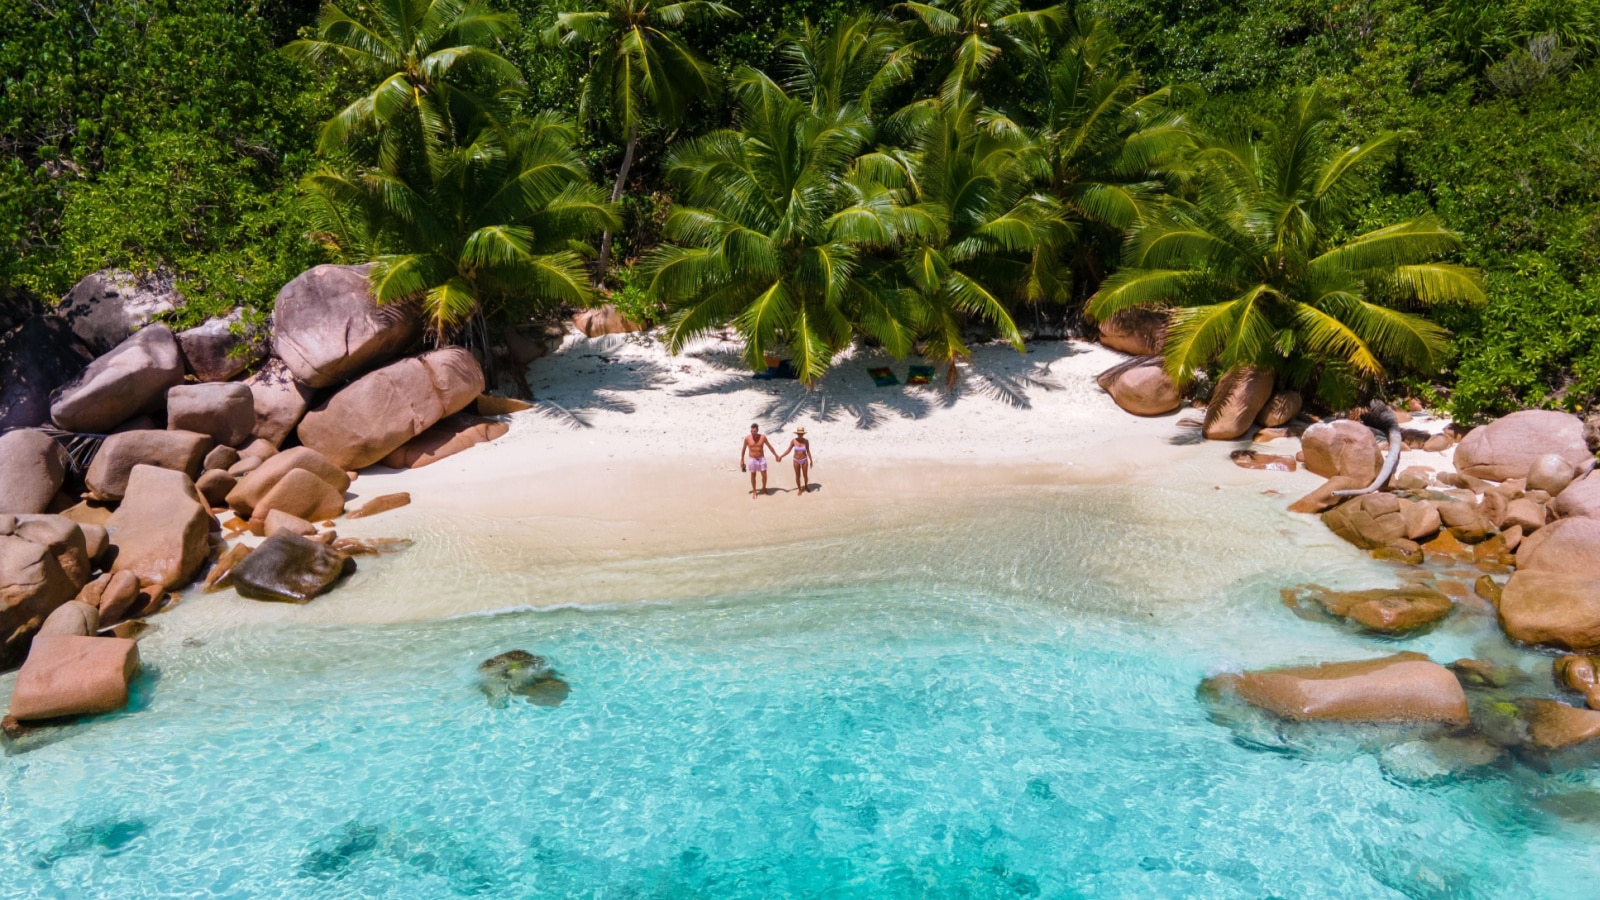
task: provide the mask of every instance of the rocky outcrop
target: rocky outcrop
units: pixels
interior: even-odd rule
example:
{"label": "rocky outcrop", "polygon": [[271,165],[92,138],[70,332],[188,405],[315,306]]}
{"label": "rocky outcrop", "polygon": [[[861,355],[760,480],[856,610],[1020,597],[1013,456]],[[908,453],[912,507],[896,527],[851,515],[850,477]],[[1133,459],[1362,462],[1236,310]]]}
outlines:
{"label": "rocky outcrop", "polygon": [[52,499],[62,486],[68,461],[66,451],[48,435],[36,430],[20,429],[0,435],[0,514],[41,513],[48,507]]}
{"label": "rocky outcrop", "polygon": [[243,382],[252,392],[255,420],[252,434],[276,447],[293,431],[303,416],[314,393],[312,388],[297,381],[283,360],[272,358]]}
{"label": "rocky outcrop", "polygon": [[1546,455],[1556,455],[1575,467],[1591,458],[1583,433],[1583,421],[1570,414],[1546,410],[1526,410],[1513,413],[1469,432],[1456,447],[1454,455],[1455,469],[1462,474],[1491,481],[1503,481],[1528,475],[1533,465]]}
{"label": "rocky outcrop", "polygon": [[166,393],[167,428],[209,435],[217,444],[232,447],[240,447],[251,438],[255,423],[254,395],[248,386],[240,383],[210,383],[175,386]]}
{"label": "rocky outcrop", "polygon": [[241,561],[237,562],[217,584],[219,588],[232,586],[241,596],[257,600],[296,603],[307,602],[324,591],[355,565],[345,554],[322,543],[288,532],[279,532],[270,536]]}
{"label": "rocky outcrop", "polygon": [[1546,645],[1579,652],[1600,650],[1600,580],[1588,575],[1520,570],[1513,574],[1502,590],[1498,611],[1500,626],[1510,638],[1524,643]]}
{"label": "rocky outcrop", "polygon": [[198,326],[178,333],[176,338],[187,369],[197,381],[204,383],[227,382],[256,364],[266,355],[265,337],[255,333],[244,322],[241,310],[235,309],[226,316],[210,319]]}
{"label": "rocky outcrop", "polygon": [[1134,307],[1120,311],[1097,325],[1099,340],[1105,347],[1134,356],[1149,356],[1161,353],[1164,346],[1170,315],[1166,309]]}
{"label": "rocky outcrop", "polygon": [[320,478],[341,496],[349,487],[349,477],[345,470],[333,463],[320,453],[308,447],[297,447],[271,457],[238,481],[237,485],[227,496],[226,503],[240,517],[248,519],[254,514],[257,506],[286,474],[295,470],[304,470]]}
{"label": "rocky outcrop", "polygon": [[1346,419],[1315,423],[1307,428],[1301,438],[1306,467],[1309,471],[1327,478],[1342,476],[1359,481],[1363,487],[1371,482],[1381,470],[1383,458],[1372,430],[1362,423]]}
{"label": "rocky outcrop", "polygon": [[573,325],[588,338],[594,338],[612,334],[621,334],[642,331],[644,326],[625,317],[613,306],[608,304],[597,308],[581,310],[573,316]]}
{"label": "rocky outcrop", "polygon": [[1370,493],[1353,498],[1323,515],[1324,523],[1341,538],[1363,549],[1375,549],[1394,545],[1403,540],[1419,540],[1427,538],[1439,530],[1440,520],[1430,505],[1412,502],[1387,493]]}
{"label": "rocky outcrop", "polygon": [[1273,388],[1272,372],[1252,366],[1242,366],[1231,370],[1220,378],[1212,394],[1203,423],[1202,432],[1208,440],[1234,440],[1244,435],[1253,424],[1261,410],[1272,396]]}
{"label": "rocky outcrop", "polygon": [[399,469],[421,468],[464,451],[476,445],[498,439],[509,431],[508,424],[457,413],[442,420],[382,459],[384,465]]}
{"label": "rocky outcrop", "polygon": [[104,270],[85,277],[73,287],[54,310],[94,354],[104,354],[153,321],[161,314],[175,310],[184,301],[167,279],[153,278],[140,279],[126,271]]}
{"label": "rocky outcrop", "polygon": [[106,438],[85,475],[85,482],[92,498],[112,502],[121,501],[127,490],[129,475],[135,466],[148,465],[180,472],[192,478],[199,474],[203,459],[212,446],[212,439],[206,435],[188,431],[168,430],[134,430],[112,434]]}
{"label": "rocky outcrop", "polygon": [[1181,392],[1177,384],[1166,372],[1159,357],[1150,356],[1116,366],[1101,374],[1097,380],[1100,385],[1122,409],[1138,416],[1154,416],[1167,414],[1177,409],[1181,403]]}
{"label": "rocky outcrop", "polygon": [[91,364],[76,378],[59,388],[52,397],[51,417],[61,429],[83,433],[107,433],[135,415],[159,411],[168,390],[184,381],[184,369],[173,334],[165,325],[153,324],[143,329]]}
{"label": "rocky outcrop", "polygon": [[11,701],[10,714],[20,722],[114,711],[127,705],[129,685],[141,668],[136,643],[129,639],[56,634],[37,637],[17,678]]}
{"label": "rocky outcrop", "polygon": [[107,523],[112,543],[118,549],[112,572],[133,572],[144,582],[171,589],[190,582],[209,554],[208,535],[212,519],[202,497],[185,473],[140,464],[131,471],[125,498]]}
{"label": "rocky outcrop", "polygon": [[1247,702],[1283,718],[1299,721],[1392,722],[1434,722],[1462,726],[1470,721],[1465,693],[1452,672],[1418,653],[1403,653],[1378,659],[1222,675],[1209,680],[1211,688],[1235,694]]}
{"label": "rocky outcrop", "polygon": [[361,377],[304,417],[297,432],[303,445],[318,450],[335,464],[347,469],[360,469],[378,462],[443,418],[470,405],[485,387],[482,370],[466,349],[450,347],[400,361]]}
{"label": "rocky outcrop", "polygon": [[1553,513],[1563,518],[1600,518],[1600,473],[1592,472],[1584,477],[1571,483],[1555,496],[1552,506]]}
{"label": "rocky outcrop", "polygon": [[62,385],[77,377],[95,357],[64,321],[56,316],[34,315],[0,338],[0,431],[18,428],[30,428],[50,423],[51,394]]}
{"label": "rocky outcrop", "polygon": [[379,306],[369,295],[368,266],[321,265],[302,273],[279,290],[274,309],[273,356],[280,358],[297,381],[316,389],[337,384],[395,356],[412,343],[421,331],[415,309],[405,304]]}

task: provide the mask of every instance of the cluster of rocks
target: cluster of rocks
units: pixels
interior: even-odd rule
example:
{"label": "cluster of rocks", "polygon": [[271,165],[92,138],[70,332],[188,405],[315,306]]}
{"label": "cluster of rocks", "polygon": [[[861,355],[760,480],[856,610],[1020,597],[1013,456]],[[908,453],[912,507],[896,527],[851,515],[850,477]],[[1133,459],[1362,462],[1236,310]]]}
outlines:
{"label": "cluster of rocks", "polygon": [[1303,429],[1300,461],[1328,481],[1290,508],[1320,515],[1332,532],[1374,556],[1417,569],[1399,588],[1340,592],[1313,585],[1284,591],[1285,603],[1303,616],[1342,621],[1363,631],[1392,637],[1413,634],[1433,626],[1464,604],[1478,604],[1510,640],[1533,651],[1566,653],[1552,660],[1549,682],[1508,685],[1489,675],[1490,663],[1459,659],[1448,668],[1414,653],[1360,662],[1223,675],[1208,681],[1207,691],[1233,696],[1287,720],[1437,723],[1548,767],[1557,759],[1589,765],[1600,752],[1600,568],[1600,473],[1595,473],[1595,431],[1574,415],[1549,411],[1521,411],[1468,431],[1454,444],[1452,472],[1413,466],[1401,469],[1375,492],[1344,498],[1334,491],[1364,487],[1379,477],[1383,452],[1372,430],[1357,421],[1323,422]]}
{"label": "cluster of rocks", "polygon": [[[350,556],[387,549],[387,544],[341,540],[331,529],[358,469],[378,464],[412,469],[505,434],[508,425],[470,412],[506,413],[527,405],[484,395],[484,373],[470,352],[453,346],[412,355],[423,331],[414,308],[376,305],[369,296],[366,267],[318,266],[283,287],[269,325],[252,330],[239,312],[178,333],[156,319],[183,302],[167,285],[104,272],[85,279],[52,311],[31,315],[0,339],[0,644],[0,668],[22,663],[10,713],[20,722],[120,708],[139,663],[130,624],[173,603],[172,592],[204,576],[206,588],[232,587],[245,597],[304,603],[351,569]],[[400,494],[369,502],[365,514],[401,505],[409,499]],[[266,538],[254,549],[226,540],[247,533]]]}
{"label": "cluster of rocks", "polygon": [[[1200,426],[1204,437],[1213,440],[1236,440],[1256,426],[1273,429],[1288,425],[1301,411],[1304,399],[1297,391],[1274,388],[1274,376],[1266,370],[1253,367],[1242,367],[1225,374],[1213,388]],[[1141,416],[1157,416],[1172,413],[1183,405],[1183,391],[1166,371],[1162,356],[1153,353],[1134,357],[1097,375],[1097,382],[1123,410]]]}

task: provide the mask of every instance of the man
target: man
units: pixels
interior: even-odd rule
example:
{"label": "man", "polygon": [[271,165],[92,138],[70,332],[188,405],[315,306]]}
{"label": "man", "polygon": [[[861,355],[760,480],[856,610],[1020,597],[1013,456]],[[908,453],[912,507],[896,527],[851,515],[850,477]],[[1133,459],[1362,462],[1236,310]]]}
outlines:
{"label": "man", "polygon": [[751,481],[751,494],[752,500],[758,496],[756,484],[757,473],[760,473],[760,493],[765,494],[767,490],[767,460],[764,452],[770,449],[775,456],[778,452],[766,436],[760,433],[759,424],[751,424],[749,434],[742,442],[740,465],[741,472],[749,471]]}

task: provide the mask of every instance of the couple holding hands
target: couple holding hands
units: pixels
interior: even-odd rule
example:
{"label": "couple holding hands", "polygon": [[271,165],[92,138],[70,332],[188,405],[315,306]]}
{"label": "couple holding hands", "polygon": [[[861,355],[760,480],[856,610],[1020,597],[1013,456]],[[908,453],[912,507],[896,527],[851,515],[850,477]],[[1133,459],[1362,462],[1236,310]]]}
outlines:
{"label": "couple holding hands", "polygon": [[[771,450],[779,463],[792,452],[796,483],[797,496],[804,496],[810,491],[809,470],[814,460],[804,427],[798,429],[788,448],[779,453],[767,436],[761,433],[758,424],[751,424],[749,434],[742,442],[740,461],[740,472],[748,471],[750,475],[752,499],[767,492],[767,466],[766,451]],[[758,494],[756,482],[760,473],[760,489]]]}

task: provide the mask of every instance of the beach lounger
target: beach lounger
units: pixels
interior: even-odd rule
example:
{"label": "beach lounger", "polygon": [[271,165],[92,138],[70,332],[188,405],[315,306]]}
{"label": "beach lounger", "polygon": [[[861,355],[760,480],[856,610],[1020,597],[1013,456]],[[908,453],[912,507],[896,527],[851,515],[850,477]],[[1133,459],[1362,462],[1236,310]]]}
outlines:
{"label": "beach lounger", "polygon": [[906,385],[926,385],[931,384],[936,370],[934,366],[928,365],[913,365],[909,367]]}
{"label": "beach lounger", "polygon": [[885,387],[898,385],[899,381],[890,367],[877,367],[868,369],[868,373],[877,387]]}

